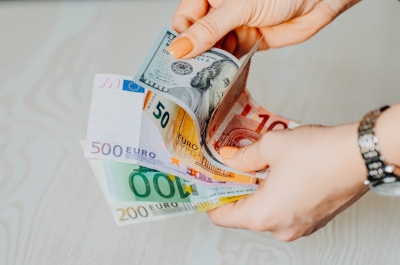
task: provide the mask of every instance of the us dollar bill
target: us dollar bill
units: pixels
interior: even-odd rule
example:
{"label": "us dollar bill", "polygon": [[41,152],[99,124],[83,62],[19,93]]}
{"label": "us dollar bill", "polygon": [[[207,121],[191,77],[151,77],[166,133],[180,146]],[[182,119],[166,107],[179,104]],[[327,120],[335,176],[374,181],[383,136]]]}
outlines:
{"label": "us dollar bill", "polygon": [[[221,157],[210,149],[213,143],[209,141],[210,135],[217,130],[219,124],[215,121],[220,121],[222,117],[228,113],[231,106],[242,93],[245,88],[252,55],[257,51],[260,41],[251,50],[241,65],[234,56],[222,50],[213,48],[200,55],[188,60],[179,60],[170,55],[167,49],[171,42],[178,34],[168,27],[164,27],[149,52],[145,60],[133,79],[137,84],[154,92],[157,96],[161,96],[175,103],[184,110],[193,121],[193,128],[196,132],[197,141],[204,157],[215,167],[242,175],[251,176],[246,173],[235,170],[224,165]],[[169,122],[172,122],[167,112],[163,111],[160,101],[148,100],[145,106],[145,110],[153,109],[157,111],[148,114],[155,115],[162,127],[167,127]],[[262,174],[252,174],[258,177],[266,177]]]}

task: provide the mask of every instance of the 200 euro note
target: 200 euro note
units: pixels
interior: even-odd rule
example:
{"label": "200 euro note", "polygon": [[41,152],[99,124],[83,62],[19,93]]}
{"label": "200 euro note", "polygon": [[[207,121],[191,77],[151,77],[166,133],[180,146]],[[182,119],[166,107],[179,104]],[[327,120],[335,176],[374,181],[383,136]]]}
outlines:
{"label": "200 euro note", "polygon": [[[107,202],[110,207],[115,222],[119,226],[159,220],[210,210],[220,206],[237,200],[244,196],[229,197],[221,198],[210,201],[198,202],[157,202],[135,201],[119,201],[109,196],[105,174],[105,173],[101,159],[88,159],[93,171],[105,197]],[[83,140],[80,145],[84,145]]]}
{"label": "200 euro note", "polygon": [[186,180],[199,184],[214,187],[224,187],[233,185],[222,181],[214,180],[210,174],[206,175],[201,170],[189,167],[182,161],[170,154],[165,146],[165,142],[156,126],[142,110],[144,99],[146,92],[144,88],[139,86],[128,77],[119,75],[105,74],[97,74],[94,79],[93,87],[92,100],[85,149],[85,157],[90,158],[98,158],[133,164],[137,164],[181,177]]}

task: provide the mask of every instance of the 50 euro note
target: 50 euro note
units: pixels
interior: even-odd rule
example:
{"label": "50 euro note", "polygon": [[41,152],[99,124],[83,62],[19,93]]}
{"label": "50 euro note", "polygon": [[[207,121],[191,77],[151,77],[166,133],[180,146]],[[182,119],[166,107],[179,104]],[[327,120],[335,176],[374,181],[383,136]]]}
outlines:
{"label": "50 euro note", "polygon": [[[260,107],[253,101],[243,102],[239,99],[244,94],[252,55],[256,52],[261,40],[253,47],[241,65],[234,56],[222,50],[213,48],[192,59],[186,60],[175,59],[168,52],[167,48],[171,42],[178,34],[166,26],[161,32],[133,80],[139,85],[144,87],[155,93],[149,94],[145,103],[144,110],[160,130],[167,148],[172,154],[189,166],[214,179],[223,181],[250,184],[257,184],[259,178],[265,178],[267,171],[250,173],[238,171],[223,164],[222,158],[220,157],[217,133],[223,131],[233,115],[241,114],[237,111],[242,107],[242,116],[246,118],[243,126],[250,125],[238,135],[247,137],[242,139],[236,138],[230,142],[235,142],[240,146],[250,143],[260,138],[263,132],[274,129],[293,128],[298,124],[269,112]],[[242,133],[249,130],[253,130],[253,135]],[[261,129],[253,128],[254,123],[258,123]],[[247,112],[247,104],[251,109]],[[245,106],[239,105],[245,102]]]}
{"label": "50 euro note", "polygon": [[[176,217],[194,213],[207,211],[242,198],[242,196],[225,197],[208,201],[196,202],[169,202],[131,201],[121,201],[116,199],[109,195],[107,184],[106,175],[103,165],[103,161],[99,159],[88,159],[89,162],[106,200],[111,210],[115,223],[120,226],[131,224],[134,224]],[[84,145],[83,140],[80,145]]]}
{"label": "50 euro note", "polygon": [[[196,128],[194,124],[193,120],[187,112],[175,103],[157,94],[148,92],[145,104],[145,111],[157,126],[163,137],[165,143],[170,149],[173,156],[206,175],[220,181],[251,184],[259,184],[259,178],[226,170],[226,168],[219,167],[209,162],[199,146],[201,145],[198,141]],[[232,105],[229,111],[210,138],[213,143],[212,148],[209,152],[214,155],[214,153],[218,154],[219,149],[224,146],[233,146],[242,147],[252,143],[260,139],[262,135],[268,131],[296,127],[298,124],[273,113],[263,108],[254,101],[245,89],[239,98]],[[161,110],[170,117],[166,123],[163,119],[157,118]]]}
{"label": "50 euro note", "polygon": [[98,74],[94,76],[92,99],[85,148],[85,157],[90,158],[95,158],[139,165],[168,173],[200,185],[223,188],[234,185],[227,182],[215,180],[211,176],[207,176],[200,171],[188,166],[177,158],[170,154],[159,131],[156,126],[142,110],[144,99],[146,94],[146,90],[132,81],[132,77],[110,74]]}

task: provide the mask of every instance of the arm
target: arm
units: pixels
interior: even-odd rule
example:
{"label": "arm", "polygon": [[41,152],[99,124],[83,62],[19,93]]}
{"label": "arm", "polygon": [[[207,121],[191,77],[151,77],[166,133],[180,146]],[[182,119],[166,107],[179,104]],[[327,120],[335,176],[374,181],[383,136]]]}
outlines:
{"label": "arm", "polygon": [[[263,231],[269,231],[280,240],[287,241],[311,234],[326,225],[329,221],[356,201],[369,190],[363,183],[367,170],[358,145],[358,122],[331,127],[307,125],[299,127],[293,130],[272,131],[267,133],[257,142],[251,145],[240,149],[233,147],[225,147],[220,150],[226,164],[243,171],[254,171],[269,167],[270,173],[255,193],[235,203],[223,206],[208,213],[211,220],[217,225]],[[378,119],[376,126],[381,152],[386,158],[387,163],[400,164],[400,103],[384,112]]]}

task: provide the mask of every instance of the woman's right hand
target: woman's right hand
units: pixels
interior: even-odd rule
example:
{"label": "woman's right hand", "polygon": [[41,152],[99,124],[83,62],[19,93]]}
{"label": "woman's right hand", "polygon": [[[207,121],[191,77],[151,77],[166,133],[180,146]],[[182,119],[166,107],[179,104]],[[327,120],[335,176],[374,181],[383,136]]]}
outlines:
{"label": "woman's right hand", "polygon": [[261,45],[260,50],[285,46],[302,42],[310,38],[344,11],[358,2],[360,0],[182,0],[175,14],[173,21],[173,28],[180,33],[168,49],[175,58],[191,58],[209,49],[214,46],[223,48],[239,58],[248,52],[262,36],[264,37]]}

